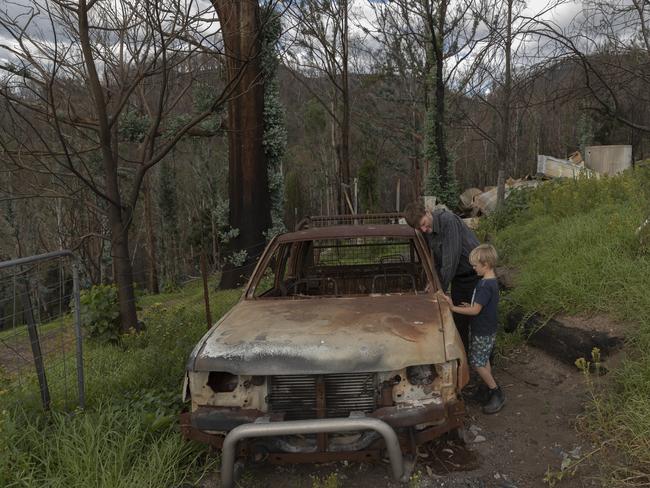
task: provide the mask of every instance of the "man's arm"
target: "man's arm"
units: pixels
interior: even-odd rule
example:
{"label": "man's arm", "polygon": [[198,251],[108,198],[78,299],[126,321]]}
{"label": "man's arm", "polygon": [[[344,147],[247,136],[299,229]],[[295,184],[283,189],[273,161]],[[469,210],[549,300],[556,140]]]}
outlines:
{"label": "man's arm", "polygon": [[445,211],[441,213],[440,218],[442,241],[442,256],[440,266],[440,276],[442,284],[442,289],[446,291],[448,287],[455,275],[459,263],[462,250],[462,231],[461,227],[462,223],[455,217],[453,213]]}

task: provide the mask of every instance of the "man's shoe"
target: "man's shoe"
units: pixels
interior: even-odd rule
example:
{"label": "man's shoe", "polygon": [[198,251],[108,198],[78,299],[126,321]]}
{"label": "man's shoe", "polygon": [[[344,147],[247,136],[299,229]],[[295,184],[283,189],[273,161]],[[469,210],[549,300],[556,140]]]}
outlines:
{"label": "man's shoe", "polygon": [[493,414],[498,412],[502,409],[505,404],[505,395],[502,391],[500,387],[498,387],[489,391],[490,395],[488,402],[484,405],[482,409],[483,413],[488,414]]}

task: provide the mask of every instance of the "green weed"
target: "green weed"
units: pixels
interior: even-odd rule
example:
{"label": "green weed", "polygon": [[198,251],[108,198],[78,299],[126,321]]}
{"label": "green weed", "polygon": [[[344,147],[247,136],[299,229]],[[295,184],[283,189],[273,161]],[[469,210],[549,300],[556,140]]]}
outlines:
{"label": "green weed", "polygon": [[[180,392],[186,360],[195,344],[206,331],[202,305],[202,286],[193,286],[173,295],[142,298],[147,303],[140,315],[147,325],[143,332],[128,334],[117,343],[88,342],[84,344],[87,408],[83,411],[76,410],[63,414],[58,399],[67,397],[63,390],[71,386],[63,380],[74,373],[75,361],[71,354],[47,366],[54,413],[43,415],[39,400],[34,394],[37,389],[35,375],[25,372],[19,385],[11,383],[11,379],[3,379],[0,385],[0,487],[78,487],[97,486],[113,488],[148,487],[167,487],[193,485],[209,471],[214,470],[216,461],[208,456],[205,446],[183,441],[177,427],[177,417],[181,409]],[[239,299],[239,292],[216,292],[212,291],[213,316],[216,320]]]}
{"label": "green weed", "polygon": [[[549,316],[559,313],[589,315],[602,314],[636,325],[626,347],[627,359],[621,367],[610,373],[614,377],[613,386],[607,387],[592,374],[600,365],[599,355],[580,361],[591,396],[580,424],[593,437],[595,443],[618,453],[605,459],[605,486],[640,486],[650,481],[650,294],[647,290],[650,276],[650,257],[635,231],[650,212],[650,168],[640,168],[616,177],[557,181],[545,184],[527,195],[527,207],[517,211],[504,226],[503,220],[487,219],[483,226],[507,264],[518,270],[517,287],[506,296],[510,306]],[[551,486],[571,474],[573,464],[558,472],[548,471],[545,481]]]}
{"label": "green weed", "polygon": [[337,473],[333,472],[325,476],[321,477],[313,477],[312,488],[339,488],[342,486],[342,482]]}

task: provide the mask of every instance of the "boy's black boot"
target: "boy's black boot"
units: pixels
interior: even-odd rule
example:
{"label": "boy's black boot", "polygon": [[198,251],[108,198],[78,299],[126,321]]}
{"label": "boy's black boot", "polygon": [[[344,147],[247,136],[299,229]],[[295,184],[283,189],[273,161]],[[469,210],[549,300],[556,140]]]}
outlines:
{"label": "boy's black boot", "polygon": [[505,403],[505,395],[502,391],[500,387],[496,386],[498,387],[489,391],[490,395],[488,402],[484,405],[482,411],[486,414],[493,414],[499,412],[503,407]]}
{"label": "boy's black boot", "polygon": [[488,402],[490,398],[490,391],[486,384],[480,384],[471,395],[471,400],[478,404],[482,406]]}

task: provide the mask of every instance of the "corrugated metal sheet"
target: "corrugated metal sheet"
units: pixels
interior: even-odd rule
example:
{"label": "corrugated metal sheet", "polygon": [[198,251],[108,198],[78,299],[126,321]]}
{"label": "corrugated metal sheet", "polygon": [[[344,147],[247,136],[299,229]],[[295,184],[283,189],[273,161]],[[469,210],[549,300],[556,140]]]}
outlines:
{"label": "corrugated metal sheet", "polygon": [[632,145],[607,145],[605,146],[587,146],[585,149],[585,163],[587,167],[599,173],[603,174],[612,175],[617,174],[631,167],[632,163]]}

